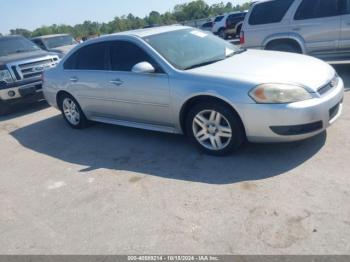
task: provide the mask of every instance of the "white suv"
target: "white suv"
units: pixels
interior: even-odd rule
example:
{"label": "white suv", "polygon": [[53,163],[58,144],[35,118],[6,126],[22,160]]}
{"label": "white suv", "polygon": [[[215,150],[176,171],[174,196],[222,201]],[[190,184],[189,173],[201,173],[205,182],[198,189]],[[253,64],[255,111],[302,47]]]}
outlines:
{"label": "white suv", "polygon": [[350,0],[265,0],[256,3],[252,6],[245,19],[241,33],[241,43],[243,47],[301,53],[311,55],[325,60],[331,63],[338,63],[350,59]]}

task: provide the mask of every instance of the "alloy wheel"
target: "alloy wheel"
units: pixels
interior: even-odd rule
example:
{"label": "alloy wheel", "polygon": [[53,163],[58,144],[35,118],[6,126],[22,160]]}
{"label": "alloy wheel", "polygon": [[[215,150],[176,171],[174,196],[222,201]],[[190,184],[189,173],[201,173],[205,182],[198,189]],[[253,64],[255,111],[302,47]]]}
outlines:
{"label": "alloy wheel", "polygon": [[232,138],[232,129],[227,119],[223,115],[218,112],[214,110],[205,110],[200,112],[194,117],[192,126],[193,130],[194,136],[199,143],[207,149],[216,151],[224,149],[230,142]]}
{"label": "alloy wheel", "polygon": [[76,126],[79,124],[80,120],[80,113],[78,108],[76,104],[72,99],[67,97],[63,100],[62,109],[65,116],[69,123],[75,126]]}

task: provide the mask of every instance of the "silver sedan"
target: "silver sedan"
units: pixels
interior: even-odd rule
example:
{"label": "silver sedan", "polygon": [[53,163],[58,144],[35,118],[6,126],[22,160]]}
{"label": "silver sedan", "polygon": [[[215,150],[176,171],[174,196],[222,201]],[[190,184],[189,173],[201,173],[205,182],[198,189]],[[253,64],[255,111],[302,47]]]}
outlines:
{"label": "silver sedan", "polygon": [[66,121],[72,128],[82,128],[94,121],[165,132],[185,134],[201,149],[207,153],[217,155],[223,155],[238,149],[247,140],[253,142],[272,142],[293,141],[307,138],[322,132],[334,122],[341,114],[344,88],[343,82],[331,66],[317,59],[301,55],[278,52],[239,49],[233,45],[212,35],[196,29],[180,26],[169,26],[119,33],[88,41],[72,50],[57,67],[45,72],[43,90],[49,104],[61,110]]}

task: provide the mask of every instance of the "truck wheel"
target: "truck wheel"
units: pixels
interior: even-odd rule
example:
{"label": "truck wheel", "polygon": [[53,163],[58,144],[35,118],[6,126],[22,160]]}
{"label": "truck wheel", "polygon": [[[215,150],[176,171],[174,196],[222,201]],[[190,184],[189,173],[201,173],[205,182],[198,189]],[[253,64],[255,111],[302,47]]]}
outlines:
{"label": "truck wheel", "polygon": [[59,106],[62,112],[62,114],[67,123],[73,128],[78,129],[82,129],[88,126],[89,122],[86,117],[77,101],[70,95],[68,94],[64,94],[60,96],[59,101]]}
{"label": "truck wheel", "polygon": [[245,134],[243,126],[238,115],[230,108],[219,103],[204,102],[194,106],[187,115],[186,120],[186,132],[189,138],[199,149],[208,154],[218,156],[228,155],[230,153],[237,150],[242,145],[245,140]]}

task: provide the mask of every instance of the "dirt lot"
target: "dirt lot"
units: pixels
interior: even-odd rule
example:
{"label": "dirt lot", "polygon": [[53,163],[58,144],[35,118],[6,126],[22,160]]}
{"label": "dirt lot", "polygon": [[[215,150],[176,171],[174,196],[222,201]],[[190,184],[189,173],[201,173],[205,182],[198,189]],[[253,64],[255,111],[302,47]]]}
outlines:
{"label": "dirt lot", "polygon": [[[344,113],[340,120],[325,133],[306,141],[289,144],[249,144],[238,154],[225,158],[215,158],[200,154],[188,143],[184,137],[99,124],[82,131],[72,130],[63,121],[58,112],[42,103],[0,118],[0,253],[5,254],[165,254],[192,253],[231,254],[350,254],[350,93],[346,91]],[[350,66],[337,66],[338,70],[350,88]]]}

